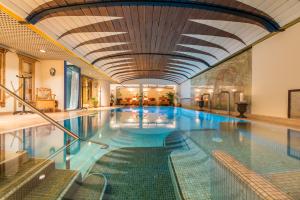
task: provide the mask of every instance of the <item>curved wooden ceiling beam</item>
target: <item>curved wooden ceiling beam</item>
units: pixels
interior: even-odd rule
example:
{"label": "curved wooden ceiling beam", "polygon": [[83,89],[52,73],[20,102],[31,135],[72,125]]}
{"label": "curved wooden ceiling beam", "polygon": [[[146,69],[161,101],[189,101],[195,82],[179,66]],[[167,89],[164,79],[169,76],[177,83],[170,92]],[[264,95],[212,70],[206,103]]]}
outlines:
{"label": "curved wooden ceiling beam", "polygon": [[[269,16],[261,11],[255,8],[248,6],[247,9],[239,9],[243,6],[244,8],[246,5],[242,3],[234,1],[233,0],[226,4],[222,4],[221,2],[215,3],[209,2],[189,1],[175,0],[171,1],[163,0],[156,1],[148,0],[141,0],[137,1],[133,0],[117,0],[113,1],[82,2],[74,1],[73,4],[70,0],[67,5],[64,3],[60,5],[52,3],[56,1],[48,2],[40,6],[31,13],[26,18],[29,23],[35,24],[48,16],[52,16],[56,13],[63,11],[77,10],[87,8],[98,8],[102,7],[123,6],[142,6],[177,7],[194,9],[210,11],[220,13],[224,13],[228,14],[249,20],[259,24],[263,27],[270,32],[278,31],[280,28],[279,24]],[[236,5],[231,7],[227,5],[235,3]],[[48,6],[52,4],[54,6]]]}
{"label": "curved wooden ceiling beam", "polygon": [[189,56],[176,54],[160,53],[123,53],[121,54],[114,55],[108,56],[106,56],[98,58],[92,62],[93,65],[100,61],[104,59],[120,57],[124,56],[128,57],[132,56],[149,55],[156,55],[160,56],[175,57],[183,59],[193,60],[194,61],[202,63],[208,67],[210,67],[210,64],[204,60],[202,59]]}
{"label": "curved wooden ceiling beam", "polygon": [[[86,57],[94,53],[96,53],[108,51],[114,51],[118,49],[118,47],[126,45],[127,47],[128,45],[128,43],[124,44],[126,43],[118,45],[117,45],[109,47],[102,48],[91,51],[84,55],[84,57]],[[128,51],[131,49],[126,48],[123,48],[119,50],[128,50]]]}
{"label": "curved wooden ceiling beam", "polygon": [[134,76],[137,79],[145,78],[148,79],[154,79],[152,78],[160,79],[164,79],[168,78],[169,80],[173,80],[175,82],[179,84],[180,83],[184,82],[186,79],[181,78],[169,75],[163,75],[159,76],[151,74],[152,75],[147,74],[149,75],[139,75],[133,74],[130,76],[131,75],[124,76],[121,78],[116,79],[119,80]]}
{"label": "curved wooden ceiling beam", "polygon": [[[101,37],[94,39],[88,40],[80,43],[73,48],[74,49],[76,49],[85,45],[91,44],[95,44],[108,43],[108,42],[110,43],[114,43],[116,41],[123,42],[127,42],[130,40],[128,39],[127,41],[123,40],[119,40],[122,39],[119,35],[110,35],[112,36]],[[124,34],[123,35],[124,37]]]}
{"label": "curved wooden ceiling beam", "polygon": [[[120,80],[118,81],[122,81],[119,83],[123,83],[127,81],[141,79],[145,78],[149,79],[149,77],[141,77],[131,76],[133,77],[128,77]],[[173,82],[178,85],[181,84],[175,80],[171,78],[165,77],[153,77],[153,79],[158,79],[165,80]],[[151,76],[150,78],[152,78]]]}
{"label": "curved wooden ceiling beam", "polygon": [[[184,70],[183,70],[179,68],[180,69],[176,68],[167,66],[165,67],[164,68],[164,69],[178,71],[179,72],[186,73],[191,76],[193,75],[188,71]],[[191,71],[195,72],[192,70],[191,70]]]}
{"label": "curved wooden ceiling beam", "polygon": [[163,74],[165,73],[172,74],[184,77],[184,78],[189,79],[189,77],[182,73],[172,71],[168,70],[133,70],[131,71],[126,70],[118,72],[117,72],[109,75],[112,77],[115,77],[116,75],[129,73],[136,72],[136,73],[143,72],[155,73],[159,73]]}
{"label": "curved wooden ceiling beam", "polygon": [[[133,74],[129,75],[131,74],[124,76],[120,78],[117,79],[119,80],[123,80],[129,78],[139,79],[144,78],[150,79],[153,78],[158,79],[162,79],[171,80],[176,83],[184,81],[186,79],[182,79],[178,80],[178,78],[173,76],[167,75],[160,76],[156,75],[144,75],[142,76]],[[167,78],[169,79],[166,79]]]}
{"label": "curved wooden ceiling beam", "polygon": [[100,67],[104,67],[108,65],[121,64],[125,62],[133,62],[134,59],[130,58],[131,59],[127,58],[128,59],[123,58],[125,59],[119,60],[108,62],[100,66]]}
{"label": "curved wooden ceiling beam", "polygon": [[214,55],[208,52],[207,52],[200,50],[199,50],[192,48],[184,46],[177,45],[176,50],[181,51],[187,51],[193,53],[201,54],[213,57],[214,59],[218,60],[218,58]]}
{"label": "curved wooden ceiling beam", "polygon": [[204,35],[208,35],[222,37],[230,38],[238,41],[242,43],[246,46],[246,44],[241,38],[236,35],[231,33],[205,24],[195,23],[191,21],[187,22],[192,24],[191,25],[189,29],[182,34],[193,34]]}
{"label": "curved wooden ceiling beam", "polygon": [[78,33],[94,32],[96,31],[101,33],[102,32],[122,32],[126,33],[126,30],[119,30],[114,27],[108,26],[106,24],[107,22],[103,21],[105,22],[99,22],[83,26],[78,27],[70,30],[64,33],[57,38],[60,39],[66,36],[71,34]]}
{"label": "curved wooden ceiling beam", "polygon": [[195,45],[211,47],[217,48],[223,50],[229,54],[231,53],[227,50],[227,49],[222,46],[215,43],[209,42],[205,40],[195,38],[184,35],[182,35],[181,39],[180,39],[178,44]]}
{"label": "curved wooden ceiling beam", "polygon": [[[186,62],[181,61],[177,61],[173,60],[170,62],[169,61],[167,65],[175,67],[180,67],[182,66],[178,66],[181,64],[185,64],[183,65],[190,66],[196,68],[200,70],[201,70],[203,69],[197,66]],[[179,65],[175,65],[171,63],[179,64]]]}
{"label": "curved wooden ceiling beam", "polygon": [[155,74],[147,72],[149,73],[147,74],[141,74],[137,72],[129,72],[125,74],[120,74],[115,76],[115,79],[117,79],[128,76],[129,75],[134,75],[142,77],[142,76],[146,76],[151,77],[156,76],[160,77],[167,76],[175,78],[175,79],[186,80],[186,78],[182,76],[176,74],[168,73],[160,73],[162,74],[153,73]]}
{"label": "curved wooden ceiling beam", "polygon": [[[105,71],[106,73],[110,75],[110,73],[115,72],[121,71],[128,70],[130,71],[136,69],[134,70],[138,70],[137,67],[133,67],[134,66],[130,67],[123,67],[116,69],[110,70],[108,73],[106,69]],[[168,67],[164,67],[163,69],[181,73],[185,73],[191,76],[193,75],[189,72],[184,70],[182,70],[175,68]]]}
{"label": "curved wooden ceiling beam", "polygon": [[[177,65],[173,66],[167,65],[167,66],[163,68],[166,69],[171,69],[187,73],[190,75],[193,75],[189,72],[192,71],[194,73],[195,73],[197,72],[192,69],[185,67],[179,66],[175,66]],[[125,63],[123,67],[123,65],[117,66],[107,67],[109,68],[103,69],[106,73],[108,70],[110,70],[108,73],[110,73],[110,72],[119,70],[124,69],[136,69],[136,66],[125,65]],[[114,70],[112,70],[109,69],[114,69]],[[117,68],[115,69],[113,68]],[[184,69],[186,70],[183,70]]]}
{"label": "curved wooden ceiling beam", "polygon": [[110,66],[106,68],[102,69],[104,68],[100,68],[104,71],[111,69],[117,68],[128,67],[135,67],[136,66],[134,62],[131,64],[128,63],[116,65]]}
{"label": "curved wooden ceiling beam", "polygon": [[170,64],[167,64],[168,69],[169,68],[182,69],[186,70],[191,71],[194,73],[195,73],[197,72],[193,69],[187,67],[174,65]]}

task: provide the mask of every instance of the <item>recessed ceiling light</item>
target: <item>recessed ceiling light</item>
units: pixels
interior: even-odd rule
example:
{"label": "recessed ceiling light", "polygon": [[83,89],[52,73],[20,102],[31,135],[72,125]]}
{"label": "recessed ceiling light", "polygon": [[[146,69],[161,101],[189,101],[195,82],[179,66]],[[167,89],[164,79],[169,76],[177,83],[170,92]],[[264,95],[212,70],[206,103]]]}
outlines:
{"label": "recessed ceiling light", "polygon": [[46,53],[46,50],[41,49],[40,52],[42,53]]}

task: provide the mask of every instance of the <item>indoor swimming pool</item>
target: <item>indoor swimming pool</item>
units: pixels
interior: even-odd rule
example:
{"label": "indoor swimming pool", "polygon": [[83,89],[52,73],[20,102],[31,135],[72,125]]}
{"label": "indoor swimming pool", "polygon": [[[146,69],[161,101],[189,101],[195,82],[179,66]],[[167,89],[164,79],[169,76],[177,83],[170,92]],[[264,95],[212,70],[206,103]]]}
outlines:
{"label": "indoor swimming pool", "polygon": [[[36,166],[41,167],[41,163],[49,162],[53,163],[52,172],[44,172],[39,174],[39,178],[48,189],[46,190],[37,184],[32,192],[26,194],[28,199],[41,198],[52,199],[46,195],[47,190],[55,191],[59,188],[64,189],[63,198],[68,199],[107,199],[126,200],[133,199],[158,200],[187,199],[191,200],[228,199],[265,199],[270,196],[276,196],[280,199],[300,199],[300,131],[281,126],[277,126],[259,122],[255,122],[180,108],[166,107],[139,107],[135,108],[120,108],[104,111],[95,112],[89,115],[72,118],[61,122],[64,126],[79,135],[83,140],[75,140],[52,125],[39,126],[6,133],[1,135],[1,141],[4,146],[1,150],[8,154],[26,154],[26,161],[20,163],[11,170],[1,170],[0,189],[0,195],[8,190],[7,185],[14,184],[13,179],[27,173],[32,174],[30,170]],[[74,180],[88,181],[87,188],[83,183],[71,191]],[[102,148],[97,142],[108,144],[109,148]],[[52,194],[57,194],[56,198],[62,195],[61,191]]]}

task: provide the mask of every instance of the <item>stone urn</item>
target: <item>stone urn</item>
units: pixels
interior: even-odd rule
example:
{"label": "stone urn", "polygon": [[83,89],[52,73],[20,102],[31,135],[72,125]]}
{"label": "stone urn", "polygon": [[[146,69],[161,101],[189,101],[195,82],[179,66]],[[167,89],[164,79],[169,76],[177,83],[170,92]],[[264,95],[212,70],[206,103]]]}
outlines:
{"label": "stone urn", "polygon": [[237,104],[237,109],[239,113],[239,116],[236,117],[240,118],[248,118],[244,115],[247,111],[248,103],[244,102],[235,103]]}
{"label": "stone urn", "polygon": [[204,104],[204,100],[200,100],[199,103],[200,110],[203,110]]}

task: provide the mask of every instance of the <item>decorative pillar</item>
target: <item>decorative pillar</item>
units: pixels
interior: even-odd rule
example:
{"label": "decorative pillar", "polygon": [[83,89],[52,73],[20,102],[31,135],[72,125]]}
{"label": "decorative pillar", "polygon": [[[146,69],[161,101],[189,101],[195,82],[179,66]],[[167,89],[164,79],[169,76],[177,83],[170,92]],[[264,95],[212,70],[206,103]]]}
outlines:
{"label": "decorative pillar", "polygon": [[143,105],[143,85],[141,84],[139,84],[139,106],[142,107]]}

